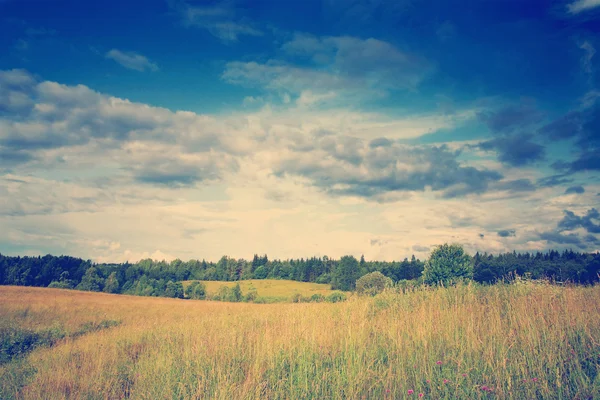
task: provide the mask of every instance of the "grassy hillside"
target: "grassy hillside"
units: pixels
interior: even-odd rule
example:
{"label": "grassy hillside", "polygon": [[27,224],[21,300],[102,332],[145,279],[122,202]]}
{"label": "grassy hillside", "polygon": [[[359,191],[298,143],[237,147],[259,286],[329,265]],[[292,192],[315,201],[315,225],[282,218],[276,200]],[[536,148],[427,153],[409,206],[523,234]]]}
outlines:
{"label": "grassy hillside", "polygon": [[[218,290],[221,286],[233,287],[239,283],[243,294],[246,294],[249,290],[254,289],[258,292],[259,296],[274,299],[291,299],[295,294],[299,294],[305,297],[309,297],[315,294],[320,294],[324,296],[328,296],[333,292],[330,285],[326,284],[321,284],[306,282],[302,282],[287,280],[280,280],[266,279],[264,280],[246,280],[233,282],[213,281],[201,281],[206,285],[207,293],[210,295],[216,294]],[[190,282],[184,282],[184,287]]]}
{"label": "grassy hillside", "polygon": [[[338,304],[249,304],[138,297],[52,289],[0,286],[0,322],[14,333],[24,329],[45,330],[54,327],[71,333],[90,322],[117,321],[121,324],[62,338],[49,347],[41,346],[24,357],[0,365],[0,398],[38,399],[52,398],[217,399],[348,399],[376,398],[382,399],[422,398],[431,399],[561,399],[600,398],[600,287],[558,287],[531,283],[508,286],[479,287],[469,286],[447,289],[421,289],[404,295],[386,294],[373,298],[353,298]],[[0,329],[2,344],[16,339]]]}

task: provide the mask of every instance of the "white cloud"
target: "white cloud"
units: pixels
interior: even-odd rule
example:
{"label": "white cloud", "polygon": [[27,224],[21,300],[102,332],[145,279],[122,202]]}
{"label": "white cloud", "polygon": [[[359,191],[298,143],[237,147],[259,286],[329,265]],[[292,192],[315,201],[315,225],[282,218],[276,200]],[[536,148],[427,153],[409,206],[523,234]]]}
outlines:
{"label": "white cloud", "polygon": [[567,5],[567,9],[569,13],[574,14],[575,14],[600,6],[600,0],[577,0]]}
{"label": "white cloud", "polygon": [[[399,117],[350,110],[334,103],[328,108],[310,107],[323,102],[335,101],[337,92],[298,92],[287,105],[265,104],[260,110],[212,116],[164,109],[108,96],[82,85],[72,86],[37,80],[24,70],[0,71],[0,155],[0,243],[33,252],[67,253],[100,261],[134,261],[142,257],[218,259],[224,253],[238,258],[266,252],[270,257],[302,257],[320,255],[364,254],[369,259],[396,259],[413,254],[415,244],[421,248],[447,241],[463,242],[471,249],[494,251],[543,247],[536,235],[561,217],[564,203],[551,201],[564,192],[564,187],[548,188],[541,191],[519,193],[520,200],[502,182],[536,178],[535,172],[503,170],[501,164],[480,159],[474,152],[457,156],[459,145],[443,147],[401,145],[400,140],[415,138],[436,130],[450,129],[474,118],[477,110],[459,110],[451,115],[439,113]],[[517,229],[517,237],[499,238],[487,233],[503,229]],[[594,202],[598,188],[590,188],[580,198],[587,207]],[[506,177],[496,185],[497,178],[484,170],[498,170]],[[445,193],[467,197],[440,200]]]}
{"label": "white cloud", "polygon": [[138,53],[132,52],[124,52],[120,50],[116,49],[112,49],[106,53],[104,57],[111,59],[115,61],[119,64],[126,68],[138,71],[143,72],[147,70],[154,71],[158,71],[158,67],[155,63],[151,62],[148,58]]}
{"label": "white cloud", "polygon": [[[431,64],[420,57],[402,51],[390,43],[371,38],[365,40],[353,37],[319,37],[303,34],[296,34],[292,40],[283,44],[281,58],[263,63],[237,61],[228,63],[221,77],[226,81],[233,84],[256,86],[273,91],[286,90],[298,95],[304,92],[320,95],[336,92],[341,98],[359,100],[363,98],[379,98],[394,90],[414,90],[433,70]],[[298,66],[296,62],[298,58],[308,59],[312,63],[307,66]]]}

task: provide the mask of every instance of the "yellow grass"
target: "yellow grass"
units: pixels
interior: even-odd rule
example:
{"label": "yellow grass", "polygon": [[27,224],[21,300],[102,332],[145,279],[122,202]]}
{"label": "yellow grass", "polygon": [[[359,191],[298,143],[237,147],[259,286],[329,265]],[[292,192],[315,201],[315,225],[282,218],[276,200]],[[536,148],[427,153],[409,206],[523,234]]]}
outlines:
{"label": "yellow grass", "polygon": [[[287,280],[264,279],[266,280],[245,280],[237,282],[207,281],[202,281],[206,286],[207,292],[210,296],[216,294],[221,286],[234,287],[238,282],[244,295],[253,288],[256,290],[259,296],[270,298],[288,299],[292,298],[295,294],[299,294],[305,297],[309,297],[315,294],[319,294],[327,296],[333,293],[329,284],[321,284],[306,282],[302,282]],[[192,281],[184,282],[184,286],[190,282]]]}
{"label": "yellow grass", "polygon": [[[7,377],[18,375],[20,370],[10,364],[0,367],[0,389],[5,396],[29,399],[206,399],[361,399],[365,398],[384,399],[415,398],[421,392],[426,399],[542,398],[585,399],[599,396],[600,288],[559,288],[546,285],[524,284],[484,288],[475,286],[430,290],[425,289],[402,295],[389,293],[373,298],[351,298],[347,302],[334,304],[250,304],[135,297],[38,288],[0,287],[0,318],[3,323],[39,328],[60,324],[73,329],[88,321],[121,320],[121,325],[64,341],[52,347],[34,350],[22,363],[36,369],[22,388],[15,388]],[[492,387],[492,392],[482,390],[483,385]]]}

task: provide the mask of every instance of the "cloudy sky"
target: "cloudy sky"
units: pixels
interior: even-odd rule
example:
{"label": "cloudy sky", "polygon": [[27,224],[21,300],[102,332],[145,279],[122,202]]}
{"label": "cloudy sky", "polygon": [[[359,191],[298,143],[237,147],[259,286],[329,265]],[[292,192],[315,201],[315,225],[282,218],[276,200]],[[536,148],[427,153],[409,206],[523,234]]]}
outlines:
{"label": "cloudy sky", "polygon": [[0,0],[0,253],[13,255],[68,254],[100,261],[135,261],[144,257],[218,260],[222,255],[249,258],[256,252],[274,258],[352,255],[381,260],[426,257],[433,245],[449,242],[462,243],[470,252],[561,249],[600,250],[600,57],[600,0],[551,1],[493,0],[445,1],[401,0],[233,0],[217,1],[161,0],[132,1]]}

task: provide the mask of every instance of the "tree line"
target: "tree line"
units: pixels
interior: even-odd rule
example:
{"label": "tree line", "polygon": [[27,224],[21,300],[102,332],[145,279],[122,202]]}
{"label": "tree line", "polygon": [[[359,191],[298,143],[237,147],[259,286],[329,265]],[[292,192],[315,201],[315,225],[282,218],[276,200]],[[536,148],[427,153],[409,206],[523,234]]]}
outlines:
{"label": "tree line", "polygon": [[[224,256],[216,263],[203,260],[184,261],[177,259],[170,262],[145,259],[135,263],[95,263],[75,257],[50,255],[35,257],[7,256],[0,254],[0,285],[13,285],[70,288],[84,290],[147,296],[184,297],[183,281],[192,280],[235,281],[251,279],[283,279],[330,284],[334,290],[353,290],[358,279],[367,274],[377,271],[395,283],[406,281],[423,282],[424,262],[413,256],[402,261],[366,261],[363,256],[359,260],[352,256],[345,256],[338,259],[320,257],[280,260],[271,260],[265,255],[255,255],[251,261]],[[472,258],[467,256],[472,268],[474,281],[491,284],[501,280],[510,280],[517,276],[529,276],[534,279],[546,278],[561,282],[566,281],[581,284],[591,284],[599,281],[600,267],[600,253],[580,253],[569,250],[561,252],[553,250],[545,253],[508,253],[496,255],[476,253]]]}

